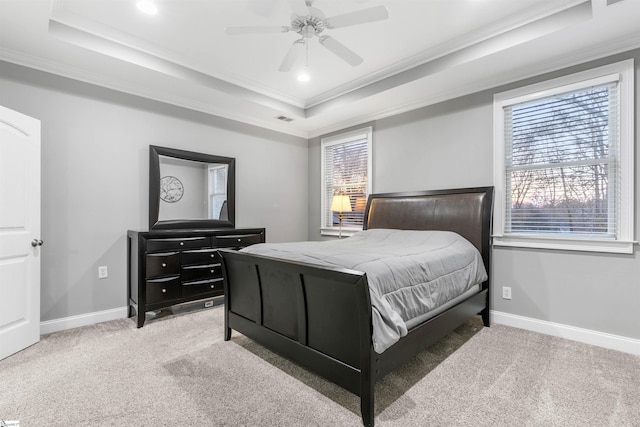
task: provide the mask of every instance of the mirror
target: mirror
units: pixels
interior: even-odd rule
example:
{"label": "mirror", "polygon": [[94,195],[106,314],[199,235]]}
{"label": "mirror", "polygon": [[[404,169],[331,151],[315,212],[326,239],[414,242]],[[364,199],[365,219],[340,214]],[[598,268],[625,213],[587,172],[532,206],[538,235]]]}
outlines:
{"label": "mirror", "polygon": [[149,229],[222,228],[235,227],[235,159],[231,158],[150,145],[149,182]]}

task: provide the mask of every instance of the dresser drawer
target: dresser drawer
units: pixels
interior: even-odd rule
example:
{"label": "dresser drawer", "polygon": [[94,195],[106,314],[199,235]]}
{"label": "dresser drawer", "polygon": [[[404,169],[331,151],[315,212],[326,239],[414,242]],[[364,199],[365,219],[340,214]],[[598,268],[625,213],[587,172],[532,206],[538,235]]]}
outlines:
{"label": "dresser drawer", "polygon": [[146,259],[146,277],[149,278],[160,277],[180,274],[180,252],[168,252],[170,253],[147,254]]}
{"label": "dresser drawer", "polygon": [[182,252],[182,264],[185,265],[210,264],[220,262],[220,256],[216,249],[201,249],[199,250],[190,250]]}
{"label": "dresser drawer", "polygon": [[222,278],[222,269],[220,263],[213,264],[193,266],[183,266],[181,273],[181,278],[182,282],[205,280],[217,278]]}
{"label": "dresser drawer", "polygon": [[146,292],[147,304],[150,304],[162,302],[166,302],[172,300],[179,299],[181,296],[180,276],[157,279],[151,279],[146,281]]}
{"label": "dresser drawer", "polygon": [[256,234],[230,235],[222,236],[215,236],[215,245],[218,247],[242,247],[254,244],[263,242],[263,234],[258,233]]}
{"label": "dresser drawer", "polygon": [[151,239],[147,240],[147,251],[152,252],[158,251],[175,250],[210,247],[211,245],[211,238],[207,236],[208,237],[193,237],[173,238]]}
{"label": "dresser drawer", "polygon": [[223,293],[224,289],[223,279],[214,279],[203,281],[193,282],[182,285],[182,296],[185,298],[202,295],[203,297],[210,294],[214,294],[218,295]]}

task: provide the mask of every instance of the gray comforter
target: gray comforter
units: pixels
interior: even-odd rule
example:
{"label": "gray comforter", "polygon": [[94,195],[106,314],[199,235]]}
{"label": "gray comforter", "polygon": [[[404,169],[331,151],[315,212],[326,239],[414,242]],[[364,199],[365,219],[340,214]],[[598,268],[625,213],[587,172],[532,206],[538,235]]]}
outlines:
{"label": "gray comforter", "polygon": [[268,243],[249,246],[241,251],[284,259],[300,261],[325,266],[342,267],[367,273],[372,307],[373,335],[374,350],[380,354],[407,333],[407,323],[426,314],[459,296],[475,285],[486,280],[487,276],[480,253],[472,244],[458,234],[444,231],[425,231],[374,229],[359,232],[348,238],[337,240],[316,242]]}

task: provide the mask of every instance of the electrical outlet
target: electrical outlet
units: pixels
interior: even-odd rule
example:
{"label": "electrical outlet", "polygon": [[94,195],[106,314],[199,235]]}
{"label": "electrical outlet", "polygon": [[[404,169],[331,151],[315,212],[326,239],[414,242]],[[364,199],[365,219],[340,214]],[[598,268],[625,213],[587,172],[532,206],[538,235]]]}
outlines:
{"label": "electrical outlet", "polygon": [[98,277],[99,279],[103,279],[108,277],[108,270],[107,266],[99,266],[98,269]]}
{"label": "electrical outlet", "polygon": [[511,300],[512,298],[512,296],[511,287],[503,287],[502,290],[502,295],[503,299]]}

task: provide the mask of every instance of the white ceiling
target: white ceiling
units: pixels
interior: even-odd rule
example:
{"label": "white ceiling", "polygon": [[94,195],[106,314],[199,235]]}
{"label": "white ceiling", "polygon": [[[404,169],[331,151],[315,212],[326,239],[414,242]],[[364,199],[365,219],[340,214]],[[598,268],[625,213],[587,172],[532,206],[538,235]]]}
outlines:
{"label": "white ceiling", "polygon": [[[390,16],[385,20],[323,31],[363,57],[363,63],[354,68],[312,39],[308,44],[308,54],[302,55],[289,73],[279,72],[278,67],[297,36],[295,32],[227,36],[225,26],[290,26],[292,10],[288,0],[155,0],[159,13],[152,16],[139,13],[133,0],[0,0],[0,60],[11,62],[306,138],[398,113],[617,52],[640,47],[640,0],[315,0],[314,5],[328,17],[384,5]],[[312,78],[308,83],[297,82],[295,73],[307,63]],[[291,118],[290,123],[276,119],[279,115]]]}

